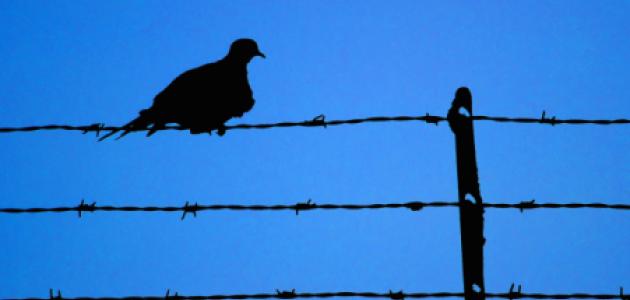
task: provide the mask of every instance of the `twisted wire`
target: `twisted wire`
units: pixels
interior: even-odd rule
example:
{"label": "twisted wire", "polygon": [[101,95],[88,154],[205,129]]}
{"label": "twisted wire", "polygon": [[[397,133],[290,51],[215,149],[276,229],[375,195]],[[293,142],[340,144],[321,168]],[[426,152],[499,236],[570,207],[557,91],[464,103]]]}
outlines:
{"label": "twisted wire", "polygon": [[[446,117],[427,114],[423,116],[398,116],[390,117],[384,116],[326,121],[323,115],[318,116],[311,120],[292,122],[264,123],[265,124],[244,124],[230,125],[226,126],[226,130],[247,129],[265,129],[281,127],[322,127],[377,122],[398,122],[421,121],[429,124],[433,124],[437,125],[441,122],[448,121]],[[630,124],[630,119],[564,119],[548,118],[544,115],[540,118],[512,117],[498,117],[478,115],[472,116],[472,119],[476,121],[489,121],[505,123],[532,123],[554,125],[566,124],[577,125],[611,125]],[[55,130],[80,131],[84,133],[93,132],[99,133],[105,131],[116,131],[126,129],[120,126],[106,126],[102,123],[96,123],[89,125],[82,125],[78,126],[53,124],[49,125],[17,127],[0,127],[0,133],[19,132],[28,132],[44,130]],[[188,130],[188,128],[180,126],[167,126],[157,130]],[[130,131],[145,131],[149,129],[133,129]]]}
{"label": "twisted wire", "polygon": [[[337,210],[392,209],[404,208],[416,211],[429,207],[456,207],[460,206],[459,202],[445,202],[439,201],[427,202],[384,203],[362,204],[317,204],[310,201],[288,205],[284,204],[266,205],[217,204],[206,205],[186,202],[185,206],[113,206],[107,205],[97,206],[95,202],[87,205],[83,199],[78,206],[73,206],[42,208],[0,208],[0,213],[20,214],[25,213],[48,213],[77,212],[80,218],[84,212],[104,211],[109,212],[115,211],[126,212],[183,212],[182,219],[190,213],[196,216],[197,212],[209,210],[213,211],[224,210],[247,211],[272,211],[287,210],[294,211],[297,216],[300,211],[315,210]],[[535,203],[535,199],[516,203],[483,203],[482,206],[486,208],[507,209],[517,209],[522,212],[526,210],[535,209],[601,209],[630,210],[630,204],[583,203]]]}
{"label": "twisted wire", "polygon": [[[394,300],[402,300],[405,298],[447,298],[456,297],[461,298],[466,295],[461,292],[419,292],[415,293],[393,292],[384,293],[372,292],[342,292],[298,293],[293,290],[291,291],[278,291],[274,293],[242,294],[225,294],[203,295],[189,296],[174,294],[176,295],[156,296],[137,296],[115,297],[77,297],[71,298],[61,297],[61,292],[56,296],[48,298],[7,298],[2,300],[79,300],[163,300],[167,299],[180,300],[230,299],[281,299],[314,298],[351,297],[374,298],[388,298]],[[615,299],[628,300],[628,296],[625,296],[622,291],[618,294],[567,293],[558,293],[554,294],[513,292],[512,291],[505,293],[485,293],[486,298],[519,299]]]}

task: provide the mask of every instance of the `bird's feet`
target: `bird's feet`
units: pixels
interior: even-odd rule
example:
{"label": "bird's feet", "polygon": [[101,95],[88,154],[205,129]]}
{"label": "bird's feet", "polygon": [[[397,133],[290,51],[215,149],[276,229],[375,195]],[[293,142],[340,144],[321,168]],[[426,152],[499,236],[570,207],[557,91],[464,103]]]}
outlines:
{"label": "bird's feet", "polygon": [[[200,128],[196,127],[198,128],[190,128],[190,130],[189,130],[191,134],[196,134],[207,133],[210,135],[212,135],[212,130],[214,130],[214,128],[209,128],[211,129],[205,128]],[[221,125],[216,128],[217,133],[219,136],[223,136],[224,135],[226,131],[226,127],[222,125]]]}
{"label": "bird's feet", "polygon": [[220,125],[217,129],[217,132],[219,136],[223,136],[224,135],[226,131],[226,127],[224,125]]}
{"label": "bird's feet", "polygon": [[207,129],[195,128],[190,128],[189,131],[191,134],[199,134],[204,133],[209,131]]}

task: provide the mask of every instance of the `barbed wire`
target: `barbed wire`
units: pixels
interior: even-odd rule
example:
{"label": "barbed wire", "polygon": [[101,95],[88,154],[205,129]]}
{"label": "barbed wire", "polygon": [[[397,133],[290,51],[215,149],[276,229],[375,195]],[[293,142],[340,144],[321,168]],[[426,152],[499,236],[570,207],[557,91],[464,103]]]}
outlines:
{"label": "barbed wire", "polygon": [[[310,200],[289,205],[282,204],[270,205],[213,204],[209,205],[191,204],[187,201],[184,206],[97,206],[95,202],[88,204],[83,199],[78,206],[66,207],[36,208],[0,208],[0,213],[41,213],[52,212],[56,213],[67,212],[77,212],[80,218],[84,212],[106,211],[139,212],[183,212],[181,220],[189,213],[196,217],[197,212],[209,210],[263,211],[292,210],[298,216],[300,211],[315,210],[351,210],[374,209],[394,209],[405,208],[416,212],[427,207],[460,207],[459,202],[418,202],[392,203],[354,204],[317,204]],[[533,209],[576,209],[580,208],[630,210],[630,204],[581,203],[536,203],[534,199],[517,203],[483,203],[483,207],[487,208],[510,209],[516,209],[522,211]]]}
{"label": "barbed wire", "polygon": [[[293,289],[289,291],[282,291],[278,290],[274,293],[242,294],[222,294],[195,296],[187,296],[178,294],[170,295],[170,290],[167,291],[165,296],[138,296],[116,297],[80,297],[68,298],[62,297],[61,293],[58,289],[56,297],[51,288],[49,298],[6,298],[1,300],[109,300],[165,300],[169,299],[176,300],[234,299],[281,299],[314,298],[351,297],[376,298],[387,298],[393,300],[402,300],[406,298],[439,298],[464,297],[466,293],[458,292],[428,292],[406,293],[401,290],[397,292],[390,291],[386,293],[370,292],[340,292],[298,293]],[[523,293],[520,284],[516,292],[513,283],[508,293],[484,293],[486,298],[521,299],[615,299],[628,300],[630,297],[623,294],[623,288],[620,288],[619,294],[602,294],[580,293],[551,294],[539,293]]]}
{"label": "barbed wire", "polygon": [[[429,124],[433,124],[437,125],[441,122],[447,121],[446,117],[427,114],[423,116],[398,116],[390,117],[384,116],[326,121],[325,115],[320,115],[310,120],[294,122],[285,122],[258,124],[239,124],[226,126],[225,130],[248,129],[264,129],[280,127],[324,127],[351,124],[356,124],[372,122],[398,122],[421,121]],[[518,123],[529,123],[548,124],[553,126],[562,124],[581,125],[589,124],[594,125],[601,125],[630,124],[630,119],[556,119],[556,116],[550,118],[546,117],[544,110],[542,116],[538,118],[514,117],[496,117],[479,115],[471,116],[474,121],[486,121]],[[44,130],[56,130],[79,131],[84,133],[94,132],[98,135],[104,131],[116,131],[126,129],[120,126],[107,126],[103,123],[93,123],[95,124],[78,126],[66,125],[54,125],[56,124],[37,126],[13,127],[0,127],[0,133],[19,132],[28,132]],[[179,126],[167,126],[157,130],[187,130],[190,128]],[[133,129],[130,131],[145,131],[149,129]]]}

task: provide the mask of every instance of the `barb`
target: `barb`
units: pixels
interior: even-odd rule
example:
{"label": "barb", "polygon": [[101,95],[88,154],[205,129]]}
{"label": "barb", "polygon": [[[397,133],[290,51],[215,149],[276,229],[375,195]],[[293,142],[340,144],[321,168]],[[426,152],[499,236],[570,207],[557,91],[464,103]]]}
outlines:
{"label": "barb", "polygon": [[[18,214],[23,213],[47,213],[78,212],[80,217],[82,212],[106,211],[139,212],[182,212],[181,221],[190,212],[195,218],[198,211],[213,210],[260,211],[273,211],[286,210],[295,211],[297,216],[300,211],[313,210],[345,210],[396,209],[405,208],[415,212],[427,207],[459,207],[459,202],[443,202],[439,201],[431,202],[380,203],[366,204],[315,204],[310,201],[289,205],[255,205],[223,204],[201,205],[196,203],[190,206],[188,202],[183,206],[97,206],[95,202],[88,205],[82,201],[79,206],[69,207],[34,208],[0,208],[0,213]],[[484,208],[511,209],[517,209],[521,211],[535,209],[576,209],[580,208],[599,209],[630,210],[630,204],[581,203],[535,203],[533,200],[516,203],[483,203]]]}
{"label": "barb", "polygon": [[[320,115],[310,120],[298,122],[285,122],[258,124],[241,124],[226,126],[225,130],[246,129],[265,129],[281,127],[323,127],[366,123],[383,122],[398,122],[421,121],[427,124],[437,124],[447,120],[444,116],[431,115],[427,113],[423,116],[396,116],[390,117],[384,116],[326,121],[325,115]],[[544,110],[541,118],[511,117],[498,117],[479,115],[471,116],[474,121],[485,121],[517,123],[532,123],[556,125],[560,124],[583,125],[587,124],[596,125],[609,125],[630,124],[630,119],[566,119],[546,118]],[[95,132],[98,134],[103,131],[118,131],[124,128],[117,126],[106,126],[102,123],[94,123],[96,124],[78,126],[66,125],[58,125],[54,124],[50,125],[18,127],[0,127],[0,133],[19,132],[28,132],[44,130],[54,130],[81,131],[82,133]],[[157,130],[188,130],[188,128],[180,126],[167,126]],[[149,129],[134,129],[130,131],[146,131]]]}
{"label": "barb", "polygon": [[395,300],[404,300],[405,296],[404,292],[401,289],[400,291],[395,293],[390,290],[389,291],[389,295],[390,299]]}
{"label": "barb", "polygon": [[298,215],[299,215],[299,210],[304,211],[312,209],[317,208],[317,204],[313,203],[311,199],[307,199],[309,200],[306,202],[301,202],[296,204],[295,207],[295,214]]}
{"label": "barb", "polygon": [[309,122],[315,126],[322,126],[327,129],[327,125],[325,119],[326,118],[324,114],[320,114],[312,119],[311,121],[306,121]]}
{"label": "barb", "polygon": [[295,289],[293,289],[290,291],[281,291],[277,289],[276,290],[276,297],[280,299],[293,299],[297,297],[297,295]]}
{"label": "barb", "polygon": [[511,300],[516,299],[520,299],[521,297],[521,286],[519,283],[518,288],[518,289],[515,293],[514,290],[514,283],[512,283],[509,290],[508,295],[509,298],[507,298]]}
{"label": "barb", "polygon": [[81,218],[82,216],[82,212],[94,212],[96,202],[91,203],[93,204],[87,205],[86,206],[84,199],[81,199],[81,201],[79,205],[76,209],[78,213],[78,217]]}
{"label": "barb", "polygon": [[170,296],[170,289],[167,289],[167,291],[165,297],[163,299],[167,300],[168,299],[178,299],[176,300],[182,299],[182,297],[178,295],[178,292],[174,292],[176,293],[172,296]]}
{"label": "barb", "polygon": [[54,296],[53,289],[49,289],[49,300],[56,300],[54,299],[60,300],[64,299],[61,294],[61,291],[59,290],[57,290],[57,296]]}
{"label": "barb", "polygon": [[[282,291],[276,290],[276,293],[242,294],[224,294],[188,296],[175,294],[175,296],[169,296],[168,291],[166,296],[139,296],[117,297],[86,297],[62,298],[66,300],[162,300],[166,299],[189,300],[248,299],[280,299],[313,298],[352,297],[375,298],[382,298],[396,300],[401,300],[405,298],[451,298],[456,297],[460,298],[464,297],[464,292],[427,292],[405,293],[401,291],[394,293],[391,290],[385,293],[371,292],[331,292],[309,293],[296,293],[294,289],[290,291]],[[601,294],[579,293],[557,294],[531,293],[518,293],[518,299],[620,299],[624,300],[623,294]],[[514,299],[514,293],[486,293],[485,296],[491,298]],[[51,300],[48,298],[6,298],[0,300]]]}
{"label": "barb", "polygon": [[190,206],[188,201],[187,200],[183,208],[182,209],[183,213],[181,219],[183,221],[187,213],[192,213],[195,218],[197,217],[197,211],[199,210],[199,206],[196,202],[194,205]]}

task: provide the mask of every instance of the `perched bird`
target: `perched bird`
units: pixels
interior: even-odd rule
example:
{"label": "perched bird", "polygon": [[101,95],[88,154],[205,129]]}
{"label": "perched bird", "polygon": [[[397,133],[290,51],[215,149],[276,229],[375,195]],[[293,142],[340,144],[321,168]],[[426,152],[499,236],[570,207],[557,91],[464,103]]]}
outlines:
{"label": "perched bird", "polygon": [[185,128],[189,129],[191,134],[210,133],[215,129],[219,135],[225,134],[225,122],[234,117],[241,117],[253,107],[255,102],[247,75],[247,64],[256,56],[265,57],[254,40],[250,39],[238,39],[232,43],[228,53],[223,59],[186,71],[173,80],[165,89],[155,96],[152,106],[139,112],[139,116],[119,129],[105,135],[98,140],[101,141],[121,130],[124,132],[116,139],[118,139],[133,131],[148,129],[147,136],[150,136],[170,123],[176,123]]}

